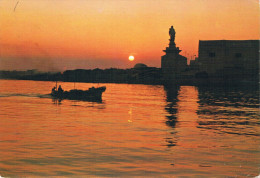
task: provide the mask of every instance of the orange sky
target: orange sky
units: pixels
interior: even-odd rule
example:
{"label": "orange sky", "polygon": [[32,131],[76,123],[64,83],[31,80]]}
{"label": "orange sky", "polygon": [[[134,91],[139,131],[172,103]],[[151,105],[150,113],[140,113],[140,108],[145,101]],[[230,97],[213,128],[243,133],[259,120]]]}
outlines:
{"label": "orange sky", "polygon": [[[121,68],[130,68],[136,63],[144,63],[150,66],[160,67],[160,58],[164,53],[162,52],[168,44],[168,30],[172,24],[176,31],[176,43],[183,52],[181,54],[189,58],[197,54],[199,40],[212,40],[231,39],[236,40],[259,39],[259,5],[258,0],[157,0],[150,1],[148,0],[84,0],[0,0],[0,69],[15,69],[19,70],[36,68],[40,70],[60,70],[76,68],[108,68],[112,67]],[[128,55],[135,55],[135,62],[128,61]]]}

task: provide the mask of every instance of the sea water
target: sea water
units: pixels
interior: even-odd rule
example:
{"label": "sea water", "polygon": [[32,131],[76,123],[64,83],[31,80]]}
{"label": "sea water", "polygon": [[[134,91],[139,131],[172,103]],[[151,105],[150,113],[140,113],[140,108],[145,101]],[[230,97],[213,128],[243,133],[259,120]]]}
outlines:
{"label": "sea water", "polygon": [[179,177],[183,176],[194,177],[253,177],[259,174],[259,95],[257,88],[232,88],[183,86],[168,88],[158,85],[111,84],[65,83],[60,82],[64,90],[75,89],[87,89],[93,86],[106,86],[107,90],[103,94],[103,102],[94,102],[70,100],[54,100],[48,95],[56,82],[10,80],[0,80],[0,175],[4,177],[32,177],[45,176],[92,177],[108,177],[112,176],[127,177],[141,176],[154,177]]}

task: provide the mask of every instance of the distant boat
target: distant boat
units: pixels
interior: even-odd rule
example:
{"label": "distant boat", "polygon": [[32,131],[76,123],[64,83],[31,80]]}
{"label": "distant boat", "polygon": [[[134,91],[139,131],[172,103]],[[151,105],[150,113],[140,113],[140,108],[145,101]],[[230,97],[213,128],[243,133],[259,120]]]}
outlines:
{"label": "distant boat", "polygon": [[52,89],[51,96],[58,99],[67,99],[76,100],[93,101],[102,101],[102,93],[105,92],[106,88],[107,87],[104,86],[100,87],[96,87],[98,88],[93,87],[88,89],[89,90],[79,90],[75,89],[68,91],[63,91],[60,86],[58,90],[57,87],[55,87]]}

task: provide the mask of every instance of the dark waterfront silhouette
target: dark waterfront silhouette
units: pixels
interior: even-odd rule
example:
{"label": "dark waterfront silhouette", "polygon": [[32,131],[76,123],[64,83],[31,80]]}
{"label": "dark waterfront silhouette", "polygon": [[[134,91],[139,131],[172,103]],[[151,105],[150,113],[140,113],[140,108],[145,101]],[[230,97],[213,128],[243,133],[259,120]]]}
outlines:
{"label": "dark waterfront silhouette", "polygon": [[99,69],[87,70],[85,69],[67,70],[62,73],[60,72],[55,73],[45,72],[37,72],[36,70],[18,71],[0,71],[0,78],[5,79],[31,80],[48,81],[54,81],[75,82],[98,83],[118,83],[141,84],[162,84],[161,68],[147,67],[144,65],[137,65],[133,68],[129,69],[117,69],[113,68],[109,69],[103,69],[105,70]]}
{"label": "dark waterfront silhouette", "polygon": [[37,72],[37,70],[17,71],[0,71],[0,79],[7,79],[35,80],[50,81],[81,82],[94,83],[118,83],[141,84],[152,84],[175,85],[196,85],[200,86],[213,85],[231,86],[238,85],[258,85],[259,77],[259,40],[221,40],[199,41],[199,55],[195,60],[191,60],[189,65],[187,65],[187,58],[179,54],[182,51],[177,47],[175,42],[176,32],[173,26],[169,29],[170,40],[169,45],[164,51],[166,54],[161,57],[161,68],[149,67],[144,64],[136,64],[132,69],[119,69],[113,68],[101,70],[97,68],[92,70],[83,69],[69,70],[64,71],[63,73]]}
{"label": "dark waterfront silhouette", "polygon": [[176,33],[172,25],[169,30],[170,42],[168,47],[164,51],[166,54],[161,57],[161,65],[164,84],[191,85],[235,85],[244,83],[245,85],[258,84],[259,78],[259,40],[221,40],[199,41],[199,53],[196,59],[190,61],[190,65],[187,65],[187,58],[179,54],[182,51],[175,45],[175,35]]}

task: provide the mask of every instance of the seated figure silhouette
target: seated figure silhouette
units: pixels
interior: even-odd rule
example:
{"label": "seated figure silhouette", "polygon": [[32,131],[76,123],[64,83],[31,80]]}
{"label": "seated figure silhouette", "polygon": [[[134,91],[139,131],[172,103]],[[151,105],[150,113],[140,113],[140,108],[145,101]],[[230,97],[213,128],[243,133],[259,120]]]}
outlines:
{"label": "seated figure silhouette", "polygon": [[61,85],[59,85],[58,91],[58,95],[61,95],[63,92],[63,88],[62,90]]}
{"label": "seated figure silhouette", "polygon": [[52,93],[54,93],[56,91],[56,87],[54,86],[52,89]]}

